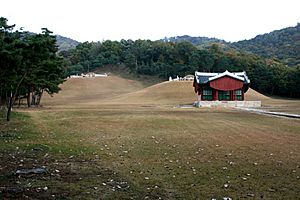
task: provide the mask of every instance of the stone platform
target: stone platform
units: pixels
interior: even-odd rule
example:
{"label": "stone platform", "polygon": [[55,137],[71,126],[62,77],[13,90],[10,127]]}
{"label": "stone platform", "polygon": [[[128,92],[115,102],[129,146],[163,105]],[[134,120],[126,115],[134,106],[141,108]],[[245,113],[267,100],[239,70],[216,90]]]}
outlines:
{"label": "stone platform", "polygon": [[194,104],[195,107],[237,107],[250,108],[254,108],[261,107],[261,101],[195,101]]}

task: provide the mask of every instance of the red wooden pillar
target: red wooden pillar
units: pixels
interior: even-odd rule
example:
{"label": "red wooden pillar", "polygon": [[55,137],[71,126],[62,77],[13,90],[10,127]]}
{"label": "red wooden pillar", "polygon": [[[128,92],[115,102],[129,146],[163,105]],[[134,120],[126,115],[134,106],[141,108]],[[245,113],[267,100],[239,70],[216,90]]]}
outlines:
{"label": "red wooden pillar", "polygon": [[241,98],[243,102],[244,100],[244,87],[241,89],[242,93],[242,97]]}
{"label": "red wooden pillar", "polygon": [[212,89],[212,97],[213,95],[212,100],[216,100],[216,90],[214,89]]}
{"label": "red wooden pillar", "polygon": [[235,102],[236,98],[236,90],[234,90],[232,91],[233,95],[233,99]]}
{"label": "red wooden pillar", "polygon": [[218,90],[214,89],[213,90],[213,98],[214,102],[216,100],[218,100]]}
{"label": "red wooden pillar", "polygon": [[216,100],[218,100],[218,90],[214,90],[216,91]]}

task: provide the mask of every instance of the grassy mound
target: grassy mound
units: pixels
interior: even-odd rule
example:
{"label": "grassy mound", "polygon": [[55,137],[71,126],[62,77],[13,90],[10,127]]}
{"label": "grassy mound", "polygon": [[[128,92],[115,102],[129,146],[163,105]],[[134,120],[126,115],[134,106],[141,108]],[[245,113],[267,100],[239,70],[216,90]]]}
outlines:
{"label": "grassy mound", "polygon": [[183,82],[163,82],[143,89],[138,91],[127,94],[121,95],[110,100],[111,103],[118,103],[139,104],[170,104],[191,103],[196,100],[196,96],[193,91],[192,82],[188,81]]}
{"label": "grassy mound", "polygon": [[[61,86],[62,90],[59,94],[56,94],[53,99],[48,96],[43,99],[43,103],[47,105],[60,105],[76,103],[87,103],[96,104],[101,103],[134,104],[185,104],[185,103],[189,104],[193,102],[197,99],[197,95],[194,93],[192,83],[191,81],[173,82],[163,82],[144,88],[144,84],[140,81],[123,78],[116,76],[110,76],[106,78],[85,78],[69,79]],[[249,89],[245,96],[245,100],[268,100],[269,98],[259,93],[252,89]]]}
{"label": "grassy mound", "polygon": [[95,101],[99,101],[119,95],[124,94],[142,89],[144,87],[141,82],[136,81],[122,78],[117,76],[107,76],[109,77],[86,78],[75,78],[67,79],[61,86],[61,91],[57,94],[55,94],[53,98],[48,95],[44,95],[42,105],[68,105],[76,103],[83,103]]}
{"label": "grassy mound", "polygon": [[[47,106],[76,106],[79,104],[87,106],[96,106],[106,104],[142,104],[167,105],[190,104],[197,100],[197,95],[194,93],[192,83],[191,81],[171,82],[166,81],[147,87],[145,83],[141,80],[134,80],[114,75],[112,75],[106,78],[85,78],[69,79],[61,85],[62,90],[52,98],[47,95],[43,96],[42,105]],[[245,100],[252,101],[261,100],[264,108],[273,111],[277,111],[295,113],[300,113],[299,100],[268,97],[250,88],[245,95]]]}

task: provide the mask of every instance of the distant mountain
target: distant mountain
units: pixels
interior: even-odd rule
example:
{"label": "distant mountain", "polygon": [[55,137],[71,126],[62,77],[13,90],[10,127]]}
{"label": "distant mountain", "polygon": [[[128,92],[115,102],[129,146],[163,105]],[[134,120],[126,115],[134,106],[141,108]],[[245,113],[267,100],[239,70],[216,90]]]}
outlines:
{"label": "distant mountain", "polygon": [[186,41],[190,42],[195,45],[199,47],[207,47],[212,45],[210,44],[216,43],[224,45],[225,45],[229,44],[225,41],[220,39],[215,38],[203,37],[194,37],[186,35],[182,35],[184,36],[168,37],[166,37],[160,41],[169,42],[179,42]]}
{"label": "distant mountain", "polygon": [[167,38],[162,39],[161,41],[179,42],[184,41],[188,41],[198,47],[203,48],[211,46],[211,44],[215,43],[219,44],[221,48],[225,50],[234,49],[238,51],[243,51],[252,53],[261,56],[265,58],[271,58],[280,60],[283,63],[289,66],[295,66],[300,64],[300,22],[294,27],[290,27],[261,35],[259,35],[252,39],[232,43],[219,39],[215,38],[201,37],[192,37],[187,35]]}
{"label": "distant mountain", "polygon": [[75,48],[78,44],[79,44],[81,43],[77,41],[60,35],[56,35],[57,45],[58,45],[58,49],[59,53],[61,51],[67,51],[67,50]]}
{"label": "distant mountain", "polygon": [[[279,60],[283,63],[289,66],[295,66],[300,64],[300,22],[294,27],[290,27],[261,35],[259,35],[254,38],[249,40],[245,40],[232,43],[226,41],[221,39],[205,37],[194,37],[186,35],[173,37],[166,37],[159,41],[170,42],[177,42],[186,41],[190,42],[196,46],[200,48],[206,48],[216,43],[224,50],[234,49],[238,51],[243,51],[248,52],[259,55],[265,58],[274,58]],[[80,42],[63,36],[57,35],[57,43],[59,51],[68,50],[76,47]]]}
{"label": "distant mountain", "polygon": [[297,26],[274,31],[266,34],[256,36],[255,38],[249,40],[245,40],[229,44],[230,46],[238,50],[247,51],[261,56],[265,58],[275,58],[280,60],[287,65],[291,66],[295,66],[300,63],[300,23],[298,23]]}

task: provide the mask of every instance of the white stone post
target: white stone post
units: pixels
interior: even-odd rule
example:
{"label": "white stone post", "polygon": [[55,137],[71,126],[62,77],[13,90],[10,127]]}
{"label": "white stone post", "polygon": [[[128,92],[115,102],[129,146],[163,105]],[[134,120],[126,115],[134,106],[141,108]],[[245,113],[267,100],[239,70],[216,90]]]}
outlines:
{"label": "white stone post", "polygon": [[198,95],[198,101],[201,101],[201,95]]}

